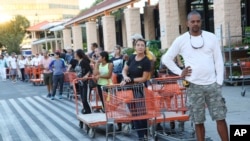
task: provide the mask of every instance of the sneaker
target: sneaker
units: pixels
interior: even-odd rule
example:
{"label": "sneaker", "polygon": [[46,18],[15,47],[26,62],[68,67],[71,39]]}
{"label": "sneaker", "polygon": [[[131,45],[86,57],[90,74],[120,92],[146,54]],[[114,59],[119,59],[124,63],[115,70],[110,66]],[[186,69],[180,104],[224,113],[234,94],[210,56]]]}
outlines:
{"label": "sneaker", "polygon": [[51,96],[51,100],[54,100],[54,96]]}
{"label": "sneaker", "polygon": [[47,96],[47,98],[51,98],[51,94],[49,93]]}
{"label": "sneaker", "polygon": [[61,99],[63,98],[62,95],[59,95],[58,98]]}

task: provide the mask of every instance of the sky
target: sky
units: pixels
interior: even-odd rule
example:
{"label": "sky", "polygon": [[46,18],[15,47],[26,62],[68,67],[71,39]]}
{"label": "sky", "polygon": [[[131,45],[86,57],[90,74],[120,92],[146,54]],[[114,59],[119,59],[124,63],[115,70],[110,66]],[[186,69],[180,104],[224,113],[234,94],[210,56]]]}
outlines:
{"label": "sky", "polygon": [[[79,0],[80,8],[81,9],[87,8],[91,6],[91,4],[96,0]],[[142,0],[134,5],[136,6],[134,7],[140,7],[146,3],[144,2],[148,0]],[[157,3],[159,0],[151,0],[151,4],[153,5]]]}
{"label": "sky", "polygon": [[81,9],[87,8],[91,6],[91,4],[96,0],[79,0],[80,8]]}

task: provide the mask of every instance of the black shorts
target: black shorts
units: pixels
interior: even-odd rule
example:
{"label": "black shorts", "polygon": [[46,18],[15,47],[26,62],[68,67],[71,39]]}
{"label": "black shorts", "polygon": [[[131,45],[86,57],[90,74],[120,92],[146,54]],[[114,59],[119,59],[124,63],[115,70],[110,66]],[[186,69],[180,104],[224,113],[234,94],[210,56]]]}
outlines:
{"label": "black shorts", "polygon": [[44,84],[47,85],[52,85],[52,81],[53,73],[45,73],[43,74],[44,76],[43,75],[44,80]]}

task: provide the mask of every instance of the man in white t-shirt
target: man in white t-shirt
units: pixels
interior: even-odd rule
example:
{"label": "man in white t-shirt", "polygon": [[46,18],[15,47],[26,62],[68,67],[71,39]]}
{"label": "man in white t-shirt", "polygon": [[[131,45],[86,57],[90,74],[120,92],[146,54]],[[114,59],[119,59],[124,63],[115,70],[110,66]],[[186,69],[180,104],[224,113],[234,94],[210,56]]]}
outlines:
{"label": "man in white t-shirt", "polygon": [[[201,30],[201,15],[197,11],[193,11],[188,14],[187,19],[187,26],[189,27],[189,31],[178,37],[173,43],[169,49],[166,54],[163,54],[162,61],[172,72],[185,78],[190,84],[187,90],[187,97],[188,99],[187,104],[190,116],[190,120],[195,123],[195,128],[197,139],[199,141],[205,141],[205,129],[204,125],[205,119],[205,110],[206,104],[209,111],[212,120],[216,120],[218,132],[222,141],[229,141],[228,137],[228,133],[227,124],[225,119],[226,117],[227,109],[225,104],[225,100],[222,95],[222,91],[224,67],[223,62],[220,45],[218,40],[215,35],[209,32]],[[179,68],[173,60],[179,54],[183,56],[186,68],[182,70]]]}
{"label": "man in white t-shirt", "polygon": [[13,83],[16,83],[17,67],[17,58],[15,57],[16,55],[17,54],[13,52],[11,55],[11,58],[9,60],[9,65],[10,75]]}
{"label": "man in white t-shirt", "polygon": [[39,57],[39,54],[35,54],[37,55],[32,59],[32,65],[36,67],[40,65],[40,61],[41,61]]}
{"label": "man in white t-shirt", "polygon": [[0,80],[5,81],[6,81],[6,70],[7,64],[6,60],[5,60],[3,55],[1,53],[0,55]]}

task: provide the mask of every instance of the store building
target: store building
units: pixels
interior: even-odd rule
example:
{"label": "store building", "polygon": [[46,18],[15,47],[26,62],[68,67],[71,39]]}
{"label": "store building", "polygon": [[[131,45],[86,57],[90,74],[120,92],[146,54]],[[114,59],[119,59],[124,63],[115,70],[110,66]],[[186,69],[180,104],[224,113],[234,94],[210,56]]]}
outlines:
{"label": "store building", "polygon": [[[151,5],[151,0],[105,0],[101,3],[80,14],[67,23],[63,32],[63,36],[70,36],[71,31],[72,33],[73,44],[75,49],[82,48],[83,41],[82,38],[82,25],[86,26],[87,45],[89,51],[91,42],[97,42],[108,51],[111,51],[115,44],[119,44],[125,47],[132,47],[131,36],[135,33],[139,33],[143,35],[146,40],[161,40],[161,48],[169,48],[174,39],[181,34],[187,31],[186,20],[187,13],[193,10],[196,10],[200,12],[202,16],[202,29],[221,35],[225,41],[223,41],[223,44],[228,44],[224,37],[228,37],[229,31],[231,36],[244,36],[244,30],[246,26],[250,26],[250,0],[175,0],[159,0],[156,5]],[[135,6],[138,1],[143,1],[145,6],[137,7]],[[70,43],[69,38],[64,38],[66,39],[65,43]]]}

